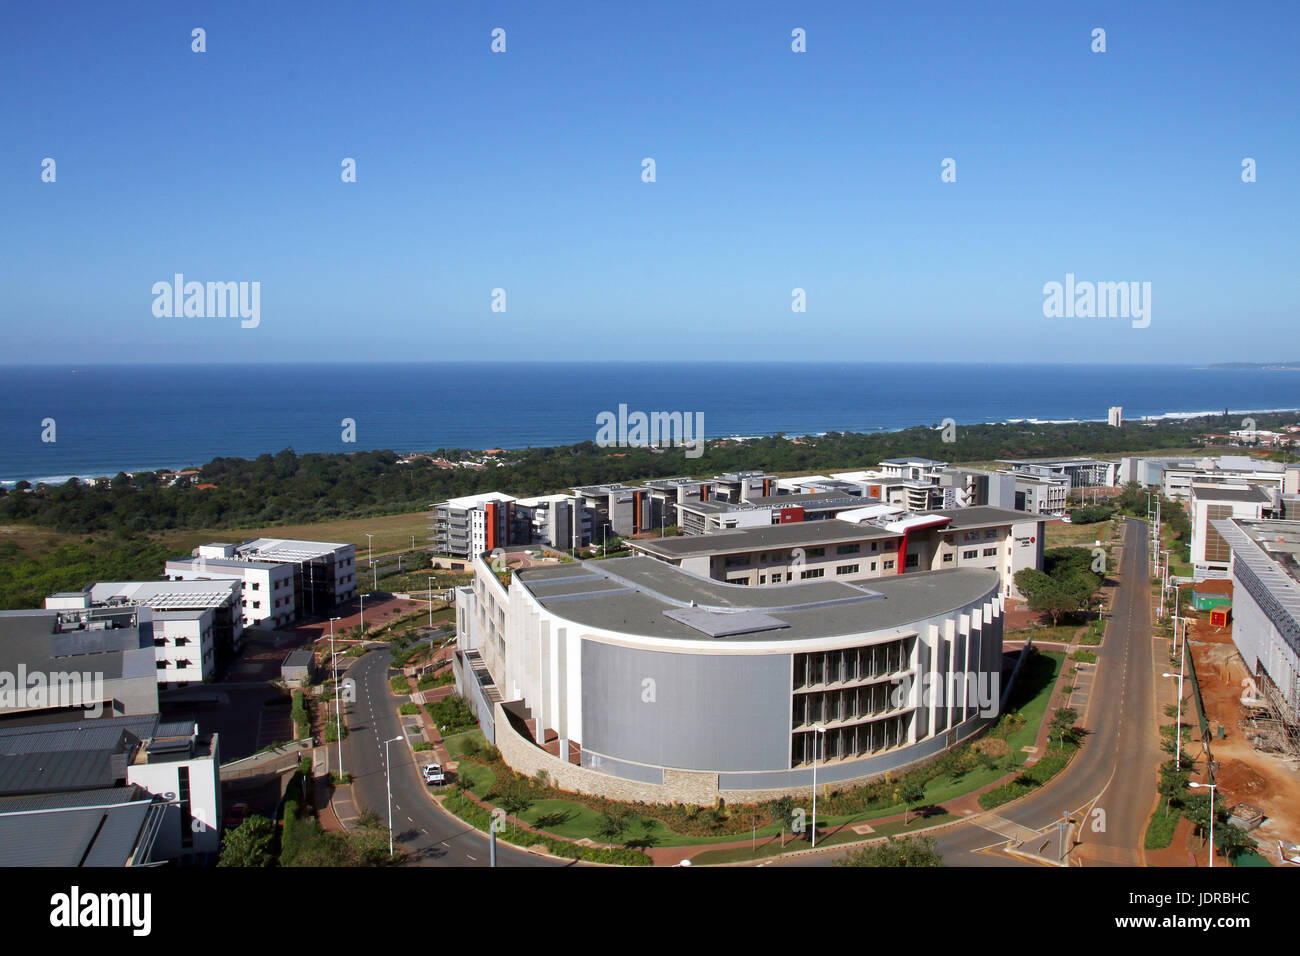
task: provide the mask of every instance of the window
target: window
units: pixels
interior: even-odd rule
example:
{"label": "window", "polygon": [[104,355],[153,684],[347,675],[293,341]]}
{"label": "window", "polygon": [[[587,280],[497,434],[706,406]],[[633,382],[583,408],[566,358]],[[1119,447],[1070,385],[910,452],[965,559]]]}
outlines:
{"label": "window", "polygon": [[871,544],[871,551],[875,553],[878,549],[878,542],[874,541]]}
{"label": "window", "polygon": [[894,560],[886,560],[883,564],[883,570],[890,570],[894,569],[895,565]]}
{"label": "window", "polygon": [[165,638],[161,637],[154,638],[154,647],[165,647],[167,642]]}
{"label": "window", "polygon": [[825,555],[825,547],[806,548],[806,557],[821,557]]}
{"label": "window", "polygon": [[772,583],[782,583],[783,575],[780,573],[773,573],[771,576]]}
{"label": "window", "polygon": [[257,601],[253,602],[253,608],[256,609],[260,609],[260,601]]}
{"label": "window", "polygon": [[919,555],[915,554],[907,554],[905,557],[905,568],[914,568],[919,566]]}
{"label": "window", "polygon": [[734,567],[747,567],[750,563],[750,559],[749,555],[742,555],[738,556],[727,556],[724,561],[725,566],[729,568]]}
{"label": "window", "polygon": [[985,548],[982,553],[984,557],[993,557],[997,555],[997,550],[996,546],[991,548]]}
{"label": "window", "polygon": [[990,529],[986,530],[984,535],[985,539],[992,539],[996,538],[998,533],[996,529]]}
{"label": "window", "polygon": [[952,552],[948,552],[943,555],[943,559],[942,559],[944,563],[951,563],[954,556]]}
{"label": "window", "polygon": [[847,555],[860,553],[860,545],[855,543],[856,544],[841,545],[837,547],[836,555]]}
{"label": "window", "polygon": [[970,549],[972,550],[963,551],[962,556],[963,560],[974,559],[978,557],[978,549]]}
{"label": "window", "polygon": [[837,567],[836,572],[837,575],[855,574],[859,572],[859,565],[855,564],[850,565],[845,565]]}
{"label": "window", "polygon": [[156,663],[156,670],[164,670],[168,665],[168,661],[164,660],[158,660]]}
{"label": "window", "polygon": [[256,591],[260,589],[260,582],[252,582],[252,590]]}
{"label": "window", "polygon": [[803,570],[800,574],[800,579],[804,580],[823,577],[825,572],[822,568]]}
{"label": "window", "polygon": [[877,562],[873,561],[870,565],[870,570],[874,572],[875,571],[877,570]]}

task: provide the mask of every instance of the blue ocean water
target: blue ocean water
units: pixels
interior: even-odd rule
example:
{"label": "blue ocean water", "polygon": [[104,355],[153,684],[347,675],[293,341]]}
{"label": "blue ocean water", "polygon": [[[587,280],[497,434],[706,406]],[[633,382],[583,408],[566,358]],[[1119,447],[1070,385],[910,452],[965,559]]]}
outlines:
{"label": "blue ocean water", "polygon": [[[596,440],[596,415],[619,410],[702,412],[705,437],[891,430],[952,419],[961,424],[1031,418],[1043,420],[1104,420],[1109,406],[1122,404],[1127,419],[1177,413],[1300,409],[1300,372],[1210,369],[1167,365],[848,364],[762,363],[424,363],[83,366],[0,366],[0,480],[47,480],[200,464],[216,456],[252,457],[281,450],[337,452],[385,448],[405,452],[458,448],[515,448]],[[355,420],[356,443],[343,442],[343,419]],[[45,419],[54,419],[54,442],[42,441]]]}

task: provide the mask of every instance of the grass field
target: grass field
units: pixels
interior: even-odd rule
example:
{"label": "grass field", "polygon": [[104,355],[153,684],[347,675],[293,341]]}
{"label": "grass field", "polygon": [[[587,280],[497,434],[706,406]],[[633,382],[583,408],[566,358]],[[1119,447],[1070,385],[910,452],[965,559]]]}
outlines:
{"label": "grass field", "polygon": [[1110,522],[1105,521],[1082,525],[1055,523],[1045,524],[1044,537],[1044,545],[1046,549],[1069,546],[1083,546],[1092,547],[1095,540],[1107,541],[1110,533]]}
{"label": "grass field", "polygon": [[[368,531],[374,535],[373,546],[375,555],[399,551],[410,551],[413,534],[416,548],[427,547],[429,517],[426,511],[405,514],[357,519],[347,519],[317,523],[233,529],[229,528],[168,531],[147,536],[170,549],[187,552],[202,544],[213,542],[237,543],[256,537],[290,538],[352,544],[356,546],[359,567],[366,561]],[[63,544],[82,542],[87,536],[63,533],[27,524],[0,525],[0,543],[11,540],[24,556],[38,557]]]}
{"label": "grass field", "polygon": [[168,547],[187,550],[212,541],[235,542],[261,536],[323,541],[354,544],[357,548],[358,564],[365,560],[368,532],[374,535],[373,546],[375,554],[410,549],[412,534],[418,549],[427,546],[429,517],[427,512],[421,512],[357,519],[346,519],[320,523],[240,529],[194,530],[165,532],[157,537]]}

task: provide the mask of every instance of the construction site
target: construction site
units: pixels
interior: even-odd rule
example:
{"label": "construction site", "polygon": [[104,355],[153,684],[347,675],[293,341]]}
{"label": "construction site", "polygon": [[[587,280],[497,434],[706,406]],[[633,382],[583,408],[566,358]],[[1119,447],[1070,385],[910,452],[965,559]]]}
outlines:
{"label": "construction site", "polygon": [[[1249,672],[1233,641],[1230,615],[1202,611],[1186,620],[1187,647],[1204,707],[1205,723],[1202,728],[1194,710],[1190,719],[1184,711],[1184,722],[1192,725],[1192,740],[1200,740],[1204,732],[1220,805],[1233,810],[1232,822],[1247,830],[1259,845],[1259,853],[1275,865],[1300,864],[1300,744],[1300,730],[1277,690],[1266,677]],[[1202,749],[1194,743],[1192,754]]]}

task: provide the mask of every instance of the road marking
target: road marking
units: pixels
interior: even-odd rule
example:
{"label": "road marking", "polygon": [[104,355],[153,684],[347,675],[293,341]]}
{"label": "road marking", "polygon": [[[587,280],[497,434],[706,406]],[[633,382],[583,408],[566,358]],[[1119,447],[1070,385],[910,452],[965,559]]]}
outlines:
{"label": "road marking", "polygon": [[471,855],[467,854],[466,853],[467,858],[471,860],[477,861],[477,858]]}

